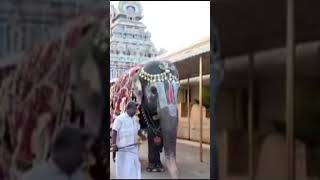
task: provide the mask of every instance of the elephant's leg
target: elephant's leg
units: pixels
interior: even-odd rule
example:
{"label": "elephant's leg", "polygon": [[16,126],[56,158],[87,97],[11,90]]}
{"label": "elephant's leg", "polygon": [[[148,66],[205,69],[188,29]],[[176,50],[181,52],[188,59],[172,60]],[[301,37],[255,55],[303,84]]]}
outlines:
{"label": "elephant's leg", "polygon": [[155,166],[156,159],[157,155],[157,150],[156,152],[155,145],[153,139],[153,135],[152,137],[151,133],[148,133],[148,164],[147,171],[152,172],[154,170]]}
{"label": "elephant's leg", "polygon": [[158,172],[164,172],[164,168],[161,162],[160,153],[162,152],[163,144],[163,140],[161,136],[161,144],[159,145],[157,145],[157,150],[159,153],[159,157],[155,160],[157,160],[156,163],[156,168]]}
{"label": "elephant's leg", "polygon": [[149,164],[147,168],[147,171],[152,172],[157,172],[162,170],[158,168],[160,164],[161,166],[160,155],[159,147],[155,144],[154,139],[156,137],[149,134],[148,137],[148,158]]}

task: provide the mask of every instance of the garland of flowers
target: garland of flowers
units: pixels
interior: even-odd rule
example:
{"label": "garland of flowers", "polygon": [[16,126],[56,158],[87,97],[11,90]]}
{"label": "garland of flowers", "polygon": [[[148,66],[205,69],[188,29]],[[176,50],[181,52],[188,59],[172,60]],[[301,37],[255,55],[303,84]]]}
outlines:
{"label": "garland of flowers", "polygon": [[139,78],[140,77],[145,80],[149,82],[158,82],[169,81],[179,83],[179,80],[177,76],[173,75],[169,69],[167,69],[163,72],[158,74],[151,74],[144,71],[144,68],[142,68],[139,74]]}

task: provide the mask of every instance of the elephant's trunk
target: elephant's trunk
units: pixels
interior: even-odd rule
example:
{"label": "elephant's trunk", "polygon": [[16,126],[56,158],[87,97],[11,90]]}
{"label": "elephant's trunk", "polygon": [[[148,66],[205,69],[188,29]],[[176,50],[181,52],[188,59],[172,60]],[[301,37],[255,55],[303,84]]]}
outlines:
{"label": "elephant's trunk", "polygon": [[169,107],[168,107],[161,110],[160,115],[160,125],[162,130],[164,149],[165,153],[166,165],[170,174],[172,179],[178,179],[178,171],[176,163],[176,140],[177,136],[178,118],[177,113],[175,113],[176,114],[172,116],[172,111],[176,111],[177,112],[177,105]]}

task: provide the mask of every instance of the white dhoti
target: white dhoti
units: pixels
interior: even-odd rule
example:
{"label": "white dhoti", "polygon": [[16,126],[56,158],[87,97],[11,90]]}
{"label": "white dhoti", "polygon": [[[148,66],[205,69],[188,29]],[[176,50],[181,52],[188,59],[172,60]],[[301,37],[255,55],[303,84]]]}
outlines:
{"label": "white dhoti", "polygon": [[127,147],[129,148],[120,149],[116,154],[116,178],[119,179],[141,179],[141,165],[139,160],[138,147],[139,146],[137,146]]}

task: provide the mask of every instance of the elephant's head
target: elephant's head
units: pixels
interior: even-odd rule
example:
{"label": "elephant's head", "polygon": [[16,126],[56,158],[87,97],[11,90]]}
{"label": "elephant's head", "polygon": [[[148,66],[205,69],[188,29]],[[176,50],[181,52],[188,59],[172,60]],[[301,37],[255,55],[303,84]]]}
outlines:
{"label": "elephant's head", "polygon": [[76,107],[77,108],[85,111],[85,119],[91,120],[86,125],[93,134],[99,136],[101,132],[101,124],[103,116],[103,109],[104,105],[103,98],[105,89],[104,85],[106,74],[104,67],[106,67],[106,63],[104,61],[105,54],[109,46],[108,41],[109,31],[104,23],[108,22],[108,18],[101,16],[101,10],[99,9],[94,13],[88,13],[76,20],[82,22],[78,24],[76,23],[69,25],[71,26],[70,30],[66,33],[68,43],[68,39],[77,39],[76,43],[71,51],[72,60],[70,77],[72,90],[72,93]]}
{"label": "elephant's head", "polygon": [[71,54],[72,62],[70,75],[72,94],[74,99],[75,109],[83,110],[85,117],[85,128],[97,138],[93,148],[93,152],[96,158],[96,165],[92,167],[95,174],[94,176],[101,178],[105,178],[109,176],[105,170],[105,169],[109,169],[109,160],[101,156],[104,152],[105,147],[102,143],[107,135],[105,131],[109,126],[104,123],[102,123],[107,114],[105,108],[107,105],[105,100],[107,89],[106,83],[107,79],[107,73],[104,68],[107,67],[107,61],[105,61],[105,56],[109,49],[109,29],[106,25],[109,21],[109,16],[105,16],[105,8],[97,8],[99,9],[94,9],[87,14],[85,14],[83,19],[79,19],[80,25],[76,32],[70,32],[72,38],[78,35],[82,38],[75,38],[79,39],[75,47],[72,49]]}
{"label": "elephant's head", "polygon": [[146,107],[150,113],[153,114],[157,113],[158,117],[160,120],[160,125],[162,133],[164,146],[166,161],[167,166],[170,173],[173,178],[176,178],[178,173],[176,163],[176,142],[178,122],[177,96],[179,88],[179,83],[178,72],[176,68],[172,63],[165,61],[150,61],[143,66],[136,78],[134,82],[134,93],[137,99],[137,102],[142,104],[145,109]]}

